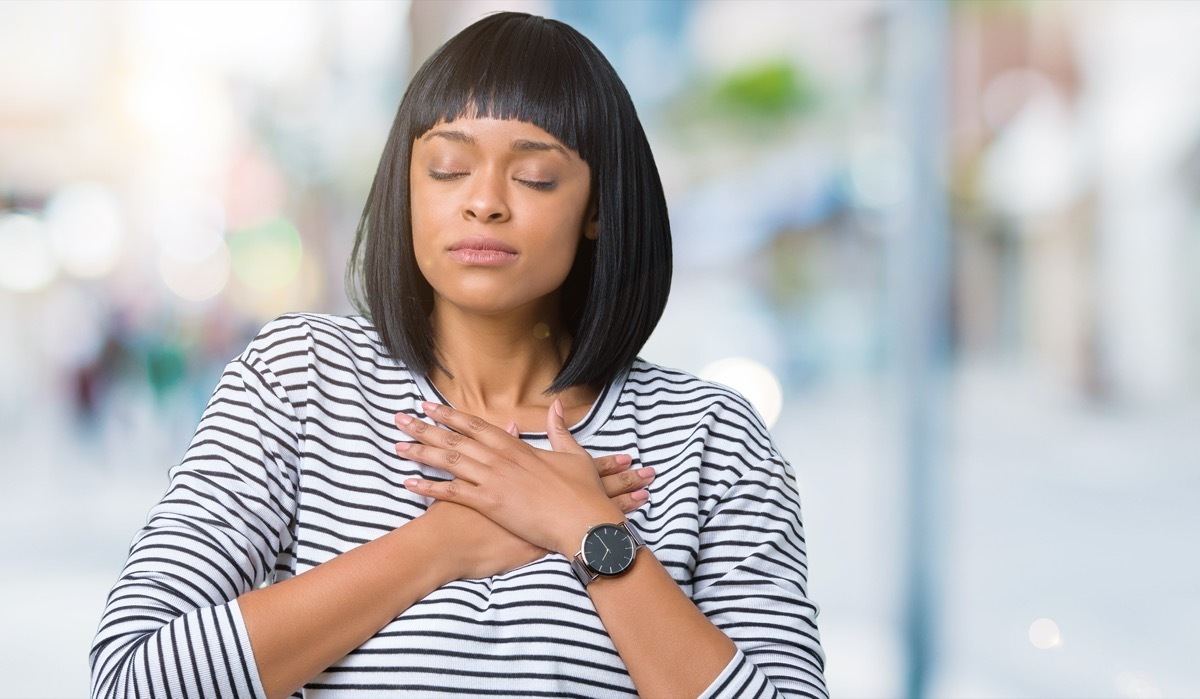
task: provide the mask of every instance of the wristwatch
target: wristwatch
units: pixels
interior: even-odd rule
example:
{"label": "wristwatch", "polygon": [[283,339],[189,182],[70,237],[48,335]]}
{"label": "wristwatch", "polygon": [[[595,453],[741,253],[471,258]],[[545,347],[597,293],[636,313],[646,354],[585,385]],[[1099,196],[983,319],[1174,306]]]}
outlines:
{"label": "wristwatch", "polygon": [[571,569],[585,587],[600,576],[615,577],[627,572],[632,566],[639,548],[645,546],[645,542],[626,521],[618,524],[604,523],[592,526],[583,537],[580,552],[574,556],[571,562]]}

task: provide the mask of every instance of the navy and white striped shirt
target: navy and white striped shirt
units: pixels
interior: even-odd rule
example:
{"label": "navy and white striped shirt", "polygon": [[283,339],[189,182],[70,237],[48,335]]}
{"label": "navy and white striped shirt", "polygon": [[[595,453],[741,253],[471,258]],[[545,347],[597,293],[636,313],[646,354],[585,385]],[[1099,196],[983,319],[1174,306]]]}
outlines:
{"label": "navy and white striped shirt", "polygon": [[[419,415],[421,401],[445,402],[428,381],[381,353],[376,332],[365,318],[295,313],[272,321],[226,369],[165,495],[134,539],[127,563],[108,600],[91,655],[93,697],[264,697],[237,597],[263,583],[293,577],[421,516],[430,501],[402,487],[408,477],[447,478],[446,472],[399,457],[392,446],[401,436],[392,419],[398,411]],[[601,393],[587,416],[571,432],[593,456],[623,453],[657,471],[649,502],[626,516],[656,556],[701,611],[733,640],[739,650],[703,697],[826,697],[815,605],[807,598],[805,542],[794,476],[751,405],[730,389],[639,360]],[[562,555],[550,554],[526,566],[492,578],[454,581],[432,592],[295,694],[304,697],[465,696],[636,697],[635,688],[586,592]],[[532,445],[549,449],[544,433],[521,434]]]}

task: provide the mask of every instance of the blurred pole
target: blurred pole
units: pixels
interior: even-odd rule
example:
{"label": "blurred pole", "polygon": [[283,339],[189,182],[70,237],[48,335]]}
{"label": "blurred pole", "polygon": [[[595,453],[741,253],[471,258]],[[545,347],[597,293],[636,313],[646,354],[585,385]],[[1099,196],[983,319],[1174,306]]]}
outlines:
{"label": "blurred pole", "polygon": [[948,350],[949,286],[949,254],[944,151],[948,103],[948,4],[942,0],[887,4],[888,105],[895,136],[908,154],[900,168],[908,183],[890,218],[889,295],[893,307],[891,337],[898,382],[898,434],[905,501],[906,538],[903,636],[907,653],[906,696],[912,699],[927,697],[938,649],[942,537],[944,528],[946,465],[942,446],[947,413],[944,381]]}

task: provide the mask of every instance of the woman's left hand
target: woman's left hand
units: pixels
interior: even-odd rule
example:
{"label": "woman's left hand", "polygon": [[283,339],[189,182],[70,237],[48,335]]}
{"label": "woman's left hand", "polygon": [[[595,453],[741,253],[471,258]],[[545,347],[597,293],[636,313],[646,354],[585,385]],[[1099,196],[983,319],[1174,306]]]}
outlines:
{"label": "woman's left hand", "polygon": [[398,417],[399,428],[418,442],[397,444],[397,448],[405,457],[445,470],[456,478],[442,482],[408,478],[403,485],[415,493],[468,506],[530,543],[570,557],[575,554],[587,529],[596,523],[624,521],[623,513],[607,496],[591,457],[573,438],[560,413],[562,404],[556,400],[547,413],[547,432],[554,451],[536,449],[501,428],[476,417],[439,404],[422,404],[427,415],[446,429],[409,417],[407,423]]}

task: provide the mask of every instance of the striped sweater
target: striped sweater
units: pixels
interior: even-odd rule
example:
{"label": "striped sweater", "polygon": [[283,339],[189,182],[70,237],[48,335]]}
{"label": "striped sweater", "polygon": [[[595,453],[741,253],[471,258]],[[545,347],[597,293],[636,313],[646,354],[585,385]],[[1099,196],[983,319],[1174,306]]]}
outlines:
{"label": "striped sweater", "polygon": [[[396,456],[394,413],[420,414],[420,401],[446,402],[429,382],[383,354],[370,322],[361,318],[296,313],[274,320],[227,366],[181,463],[171,471],[169,488],[133,541],[126,566],[108,599],[90,657],[93,697],[264,697],[237,597],[259,585],[292,577],[420,516],[430,501],[401,486],[406,477],[447,478],[446,472]],[[805,542],[793,473],[746,399],[724,387],[639,360],[601,393],[587,416],[571,429],[576,440],[595,456],[623,453],[657,470],[649,502],[627,516],[665,568],[703,613],[732,639],[739,650],[703,697],[826,697],[815,605],[807,598]],[[433,591],[295,694],[304,697],[544,696],[601,697],[637,696],[634,686],[587,595],[562,555],[552,554],[494,578],[458,580]],[[535,447],[550,448],[545,434],[527,433],[520,436]]]}

